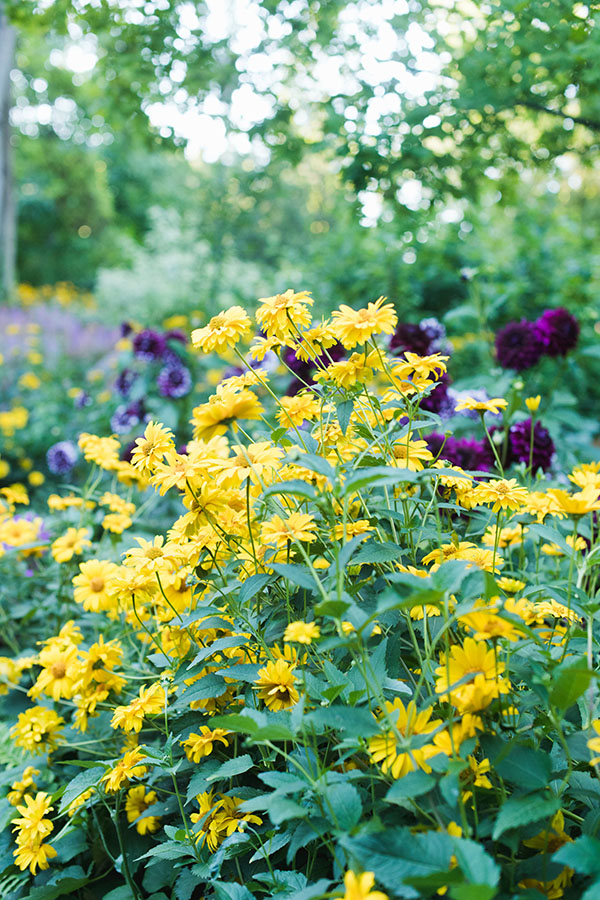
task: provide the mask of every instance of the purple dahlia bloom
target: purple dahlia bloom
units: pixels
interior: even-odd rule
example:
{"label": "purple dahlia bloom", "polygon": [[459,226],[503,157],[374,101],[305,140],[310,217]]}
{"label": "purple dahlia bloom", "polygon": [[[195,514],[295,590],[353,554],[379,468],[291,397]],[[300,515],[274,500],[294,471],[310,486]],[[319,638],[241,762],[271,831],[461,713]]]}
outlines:
{"label": "purple dahlia bloom", "polygon": [[544,346],[539,336],[536,325],[522,318],[521,322],[511,322],[497,333],[495,342],[497,359],[500,365],[505,368],[521,371],[529,368],[536,364],[544,351]]}
{"label": "purple dahlia bloom", "polygon": [[472,439],[449,436],[444,443],[444,435],[434,432],[424,437],[430,450],[436,457],[439,453],[440,458],[447,460],[453,464],[468,470],[478,470],[487,471],[491,468],[487,456],[485,442]]}
{"label": "purple dahlia bloom", "polygon": [[132,386],[138,377],[137,373],[131,369],[125,368],[119,374],[115,382],[115,387],[117,391],[122,397],[126,397],[129,393]]}
{"label": "purple dahlia bloom", "polygon": [[76,463],[79,456],[79,452],[77,446],[71,441],[60,441],[51,446],[47,452],[46,457],[48,468],[52,474],[63,475],[68,474]]}
{"label": "purple dahlia bloom", "polygon": [[395,355],[399,355],[407,351],[423,356],[429,355],[431,351],[432,338],[430,330],[424,327],[420,324],[412,323],[400,323],[390,340],[389,349]]}
{"label": "purple dahlia bloom", "polygon": [[157,377],[157,384],[159,392],[162,396],[175,399],[182,397],[189,393],[192,385],[192,380],[190,372],[186,367],[180,365],[176,366],[166,365],[160,372]]}
{"label": "purple dahlia bloom", "polygon": [[187,338],[185,334],[181,330],[177,329],[172,329],[164,333],[165,340],[172,340],[177,341],[183,344],[187,344]]}
{"label": "purple dahlia bloom", "polygon": [[422,409],[435,413],[441,414],[445,414],[450,404],[450,399],[448,393],[448,389],[450,382],[449,376],[445,372],[441,377],[438,383],[428,396],[422,399],[420,405]]}
{"label": "purple dahlia bloom", "polygon": [[133,326],[128,321],[123,321],[120,325],[120,335],[122,338],[127,337],[131,334],[133,330]]}
{"label": "purple dahlia bloom", "polygon": [[127,433],[141,421],[144,415],[144,409],[142,401],[135,401],[127,406],[121,405],[116,409],[110,421],[111,429],[119,434]]}
{"label": "purple dahlia bloom", "polygon": [[162,358],[166,348],[166,341],[163,335],[151,329],[146,329],[136,334],[133,340],[133,348],[135,356],[147,362],[152,362]]}
{"label": "purple dahlia bloom", "polygon": [[576,318],[564,308],[547,309],[534,324],[539,338],[543,346],[543,352],[551,357],[560,356],[566,356],[567,352],[575,347],[579,338],[580,327]]}
{"label": "purple dahlia bloom", "polygon": [[[535,471],[540,468],[546,472],[550,467],[555,450],[554,444],[547,429],[542,426],[540,422],[536,421],[533,430],[532,470]],[[528,466],[530,457],[531,430],[532,420],[530,419],[512,425],[509,431],[509,442],[512,459],[517,462],[525,462]]]}

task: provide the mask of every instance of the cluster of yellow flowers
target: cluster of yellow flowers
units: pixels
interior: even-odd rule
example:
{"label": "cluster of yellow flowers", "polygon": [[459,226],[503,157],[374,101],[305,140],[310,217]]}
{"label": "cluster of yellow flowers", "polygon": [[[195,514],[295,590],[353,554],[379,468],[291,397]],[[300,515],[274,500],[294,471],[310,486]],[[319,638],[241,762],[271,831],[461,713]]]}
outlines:
{"label": "cluster of yellow flowers", "polygon": [[[393,333],[398,317],[383,297],[357,311],[343,305],[326,321],[313,323],[309,293],[290,291],[260,300],[255,321],[262,331],[244,356],[239,346],[252,332],[251,318],[240,306],[220,313],[191,335],[198,351],[236,354],[246,371],[223,380],[209,399],[192,410],[193,438],[178,451],[172,429],[152,420],[136,443],[129,463],[122,460],[119,439],[83,433],[78,440],[83,456],[98,469],[94,496],[52,496],[47,503],[56,516],[76,511],[83,517],[51,542],[52,559],[70,569],[75,608],[108,618],[106,627],[122,628],[124,637],[85,643],[80,627],[71,620],[31,658],[1,661],[5,689],[30,674],[29,698],[38,703],[20,714],[12,733],[16,744],[31,753],[52,753],[61,743],[65,724],[84,733],[103,711],[110,713],[110,747],[119,750],[90,791],[107,795],[126,789],[125,815],[143,836],[159,832],[163,815],[152,814],[160,788],[129,784],[158,765],[148,746],[137,743],[142,733],[163,737],[178,709],[195,716],[168,751],[193,765],[236,747],[232,732],[213,716],[250,709],[271,714],[311,708],[311,681],[325,680],[324,706],[350,688],[331,663],[332,648],[350,648],[355,691],[361,677],[368,686],[372,729],[353,751],[335,764],[339,770],[375,768],[382,779],[400,779],[418,770],[430,774],[434,758],[466,759],[460,777],[460,802],[466,818],[459,830],[468,834],[467,811],[477,790],[492,789],[493,769],[477,742],[492,720],[509,730],[532,725],[510,672],[511,650],[522,641],[534,641],[546,651],[567,653],[568,637],[583,621],[570,586],[565,602],[526,588],[521,553],[541,522],[572,518],[573,534],[543,553],[577,568],[600,505],[600,464],[580,464],[570,475],[574,492],[503,476],[476,477],[435,457],[423,437],[418,406],[446,371],[446,356],[389,355],[380,339]],[[192,846],[215,852],[230,835],[265,824],[233,789],[226,793],[211,789],[197,795],[198,811],[183,817]],[[180,513],[165,534],[130,539],[119,563],[110,555],[84,559],[93,547],[89,517],[102,510],[104,531],[118,536],[132,526],[138,507],[132,495],[152,488]],[[46,868],[54,850],[43,842],[52,831],[48,794],[37,793],[31,768],[11,790],[21,804],[15,858],[19,868]],[[415,655],[399,676],[377,688],[362,654],[390,638],[401,619]],[[315,381],[291,397],[278,397],[268,370],[255,364],[287,348],[317,366]],[[6,501],[0,520],[0,544],[39,554],[37,519],[20,520]],[[488,592],[464,604],[459,587],[428,589],[450,561],[463,561],[466,573],[486,573]],[[363,599],[376,578],[379,592],[410,584],[408,601],[394,600],[398,621],[386,619],[386,607],[372,609]],[[374,873],[348,871],[344,878],[345,900],[385,900],[386,895],[373,889]],[[507,406],[503,398],[470,399],[457,408],[496,413]],[[350,358],[336,362],[327,353],[338,342]],[[99,488],[103,472],[112,482]],[[589,748],[598,753],[600,737]]]}

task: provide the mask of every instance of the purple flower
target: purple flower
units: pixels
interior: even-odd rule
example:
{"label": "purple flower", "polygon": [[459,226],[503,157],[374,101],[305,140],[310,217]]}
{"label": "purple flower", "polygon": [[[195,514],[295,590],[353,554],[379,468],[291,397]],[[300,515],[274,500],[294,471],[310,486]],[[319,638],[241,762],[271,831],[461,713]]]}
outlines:
{"label": "purple flower", "polygon": [[566,356],[567,352],[575,347],[579,338],[580,327],[576,318],[564,308],[547,309],[534,324],[538,336],[543,346],[543,352],[551,357],[560,356]]}
{"label": "purple flower", "polygon": [[121,339],[130,335],[133,330],[133,327],[130,322],[124,321],[120,325],[120,333]]}
{"label": "purple flower", "polygon": [[134,427],[139,424],[144,415],[144,409],[142,401],[141,400],[133,402],[127,406],[121,405],[116,409],[110,421],[111,429],[115,432],[119,434],[127,433]]}
{"label": "purple flower", "polygon": [[51,473],[58,475],[64,475],[70,472],[77,461],[79,454],[77,446],[71,441],[62,441],[56,443],[49,448],[46,455],[47,465]]}
{"label": "purple flower", "polygon": [[400,323],[390,340],[389,349],[395,355],[399,355],[407,351],[415,353],[421,356],[425,356],[430,354],[432,341],[431,332],[428,328],[416,323]]}
{"label": "purple flower", "polygon": [[122,397],[126,397],[129,393],[132,386],[138,377],[137,373],[131,369],[125,368],[119,374],[115,382],[115,387],[117,391]]}
{"label": "purple flower", "polygon": [[152,362],[161,359],[166,349],[166,341],[164,336],[153,330],[146,329],[136,334],[133,340],[133,348],[135,356],[147,362]]}
{"label": "purple flower", "polygon": [[425,437],[430,450],[434,455],[447,460],[453,464],[468,470],[479,470],[488,471],[490,466],[488,461],[485,442],[473,439],[463,438],[456,438],[452,436],[448,436],[444,443],[444,435],[434,432]]}
{"label": "purple flower", "polygon": [[448,389],[450,381],[448,374],[444,373],[441,377],[438,383],[428,396],[422,399],[420,405],[422,409],[435,413],[444,414],[449,407],[450,399],[448,393]]}
{"label": "purple flower", "polygon": [[165,341],[174,340],[179,342],[183,344],[187,344],[187,338],[185,334],[181,330],[177,329],[172,329],[164,333]]}
{"label": "purple flower", "polygon": [[190,372],[186,367],[180,365],[176,366],[166,365],[160,372],[157,377],[157,384],[159,392],[162,396],[176,399],[184,396],[189,393],[192,385],[192,380]]}
{"label": "purple flower", "polygon": [[521,322],[511,322],[497,333],[495,342],[497,359],[501,367],[521,371],[529,368],[537,363],[544,349],[535,324],[522,318]]}
{"label": "purple flower", "polygon": [[79,409],[88,406],[92,403],[92,399],[89,394],[82,389],[75,399],[74,402],[75,407]]}
{"label": "purple flower", "polygon": [[[555,450],[554,444],[547,429],[537,420],[533,429],[533,441],[532,468],[534,472],[540,468],[546,472],[550,467]],[[509,431],[509,442],[512,459],[517,462],[524,462],[529,465],[530,456],[531,430],[532,420],[530,418],[512,425]]]}
{"label": "purple flower", "polygon": [[[286,348],[282,354],[282,359],[287,366],[296,376],[289,385],[286,394],[292,396],[302,389],[305,385],[314,383],[313,374],[316,369],[316,365],[311,359],[307,360],[300,359],[296,354],[293,348]],[[321,364],[326,365],[331,361],[338,361],[344,357],[345,353],[344,347],[338,342],[324,352],[321,356],[316,358]]]}

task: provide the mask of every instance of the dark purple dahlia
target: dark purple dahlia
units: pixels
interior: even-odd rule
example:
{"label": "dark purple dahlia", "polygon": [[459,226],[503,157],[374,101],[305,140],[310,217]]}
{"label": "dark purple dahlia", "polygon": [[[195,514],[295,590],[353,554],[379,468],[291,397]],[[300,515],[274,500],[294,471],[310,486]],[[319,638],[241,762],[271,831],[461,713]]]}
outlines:
{"label": "dark purple dahlia", "polygon": [[172,329],[164,333],[165,340],[169,341],[170,340],[176,341],[183,344],[187,344],[187,338],[184,332],[178,329]]}
{"label": "dark purple dahlia", "polygon": [[160,372],[157,377],[157,384],[159,392],[163,397],[177,399],[182,397],[189,393],[192,385],[192,380],[190,372],[187,368],[181,365],[177,366],[166,365]]}
{"label": "dark purple dahlia", "polygon": [[[532,470],[535,471],[540,468],[545,471],[550,468],[555,449],[554,444],[547,429],[542,426],[540,422],[536,421],[533,430]],[[529,466],[530,454],[531,432],[532,419],[530,418],[512,425],[509,431],[509,442],[512,459],[517,462],[524,462]]]}
{"label": "dark purple dahlia", "polygon": [[115,382],[115,387],[117,391],[122,397],[126,397],[128,395],[133,384],[138,377],[137,373],[131,369],[125,368],[119,374]]}
{"label": "dark purple dahlia", "polygon": [[122,434],[126,433],[139,424],[143,417],[145,412],[142,400],[138,400],[126,406],[122,405],[116,409],[110,421],[111,429],[118,434]]}
{"label": "dark purple dahlia", "polygon": [[128,321],[123,321],[120,325],[120,335],[122,338],[130,335],[133,330],[133,326]]}
{"label": "dark purple dahlia", "polygon": [[566,356],[567,352],[575,347],[579,338],[580,327],[576,318],[563,307],[548,309],[534,323],[538,336],[543,346],[543,352],[551,357],[560,356]]}
{"label": "dark purple dahlia", "polygon": [[452,436],[448,436],[444,443],[445,436],[439,433],[433,432],[425,437],[428,447],[433,454],[467,470],[478,470],[487,471],[491,468],[486,451],[485,442],[466,438],[456,438]]}
{"label": "dark purple dahlia", "polygon": [[497,359],[500,365],[505,368],[521,371],[529,368],[536,364],[544,351],[544,346],[540,338],[535,324],[522,318],[521,322],[511,322],[497,333],[495,342]]}
{"label": "dark purple dahlia", "polygon": [[146,329],[136,334],[133,340],[133,348],[135,356],[147,362],[152,362],[162,358],[166,348],[166,341],[163,335],[151,329]]}
{"label": "dark purple dahlia", "polygon": [[51,446],[47,452],[46,457],[48,468],[53,474],[62,475],[68,474],[76,463],[79,456],[79,452],[77,446],[71,441],[60,441]]}
{"label": "dark purple dahlia", "polygon": [[421,356],[428,356],[431,352],[432,337],[430,329],[419,324],[413,323],[400,323],[391,338],[389,346],[390,351],[395,355],[399,355],[407,351],[415,353]]}
{"label": "dark purple dahlia", "polygon": [[449,407],[450,399],[448,393],[450,379],[446,372],[441,377],[438,383],[428,396],[422,399],[420,405],[422,409],[435,413],[441,414],[445,414]]}

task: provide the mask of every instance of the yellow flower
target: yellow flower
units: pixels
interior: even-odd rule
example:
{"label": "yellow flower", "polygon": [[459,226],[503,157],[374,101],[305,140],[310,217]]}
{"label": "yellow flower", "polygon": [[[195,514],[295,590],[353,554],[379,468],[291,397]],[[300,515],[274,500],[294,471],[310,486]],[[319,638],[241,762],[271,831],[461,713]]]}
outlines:
{"label": "yellow flower", "polygon": [[541,400],[541,395],[536,395],[525,398],[525,404],[527,408],[531,413],[536,412],[539,408]]}
{"label": "yellow flower", "polygon": [[259,670],[258,677],[255,682],[258,698],[264,701],[268,709],[276,712],[293,706],[299,701],[299,694],[294,686],[296,681],[292,667],[281,658],[274,662],[267,662],[266,666]]}
{"label": "yellow flower", "polygon": [[114,602],[113,598],[109,593],[110,582],[118,572],[118,567],[112,562],[105,560],[90,560],[79,565],[80,573],[73,578],[73,584],[75,585],[74,598],[77,603],[81,603],[86,611],[98,612],[107,611],[113,608]]}
{"label": "yellow flower", "polygon": [[394,465],[413,471],[421,471],[424,467],[424,462],[433,459],[433,455],[428,448],[426,441],[422,440],[413,440],[410,438],[405,438],[394,443],[392,448],[394,455]]}
{"label": "yellow flower", "polygon": [[225,729],[217,728],[212,730],[207,726],[200,726],[200,734],[191,732],[187,740],[180,742],[184,749],[187,757],[191,762],[198,763],[201,758],[209,756],[212,752],[217,741],[221,742],[225,747],[229,746],[229,742],[226,737],[231,733]]}
{"label": "yellow flower", "polygon": [[526,587],[526,583],[514,578],[502,577],[497,579],[498,586],[506,593],[516,593]]}
{"label": "yellow flower", "polygon": [[149,807],[157,802],[157,795],[155,791],[150,791],[146,793],[146,789],[144,785],[136,785],[128,790],[126,799],[125,808],[127,819],[130,824],[135,822],[137,832],[142,835],[156,832],[160,827],[160,817],[150,815],[146,816],[143,815]]}
{"label": "yellow flower", "polygon": [[504,509],[518,511],[528,499],[528,492],[525,488],[518,485],[516,479],[497,479],[492,481],[478,484],[474,492],[477,502],[492,505],[492,511],[497,512]]}
{"label": "yellow flower", "polygon": [[358,519],[358,520],[339,523],[334,526],[334,536],[337,541],[348,541],[352,538],[359,535],[366,535],[374,530],[368,519]]}
{"label": "yellow flower", "polygon": [[310,296],[310,292],[304,291],[294,293],[292,289],[288,289],[285,293],[266,298],[260,298],[258,302],[262,305],[256,310],[256,320],[269,339],[273,337],[283,340],[296,335],[299,329],[308,327],[311,322],[311,313],[309,308],[314,302]]}
{"label": "yellow flower", "polygon": [[7,800],[11,805],[16,806],[21,803],[25,796],[30,790],[35,791],[37,788],[34,779],[35,776],[40,774],[40,770],[36,769],[31,766],[27,766],[24,770],[20,780],[15,781],[11,785],[11,790],[7,796]]}
{"label": "yellow flower", "polygon": [[194,427],[194,439],[207,439],[217,435],[225,434],[230,424],[240,419],[249,420],[255,420],[261,417],[263,408],[255,394],[250,389],[243,389],[239,392],[232,388],[224,388],[218,390],[207,402],[195,408],[191,422]]}
{"label": "yellow flower", "polygon": [[508,405],[506,400],[501,398],[495,398],[484,401],[479,401],[473,398],[468,397],[455,406],[456,413],[464,410],[484,412],[488,411],[495,414]]}
{"label": "yellow flower", "polygon": [[236,345],[241,338],[251,330],[251,321],[244,309],[239,306],[234,306],[229,309],[218,314],[209,321],[208,325],[194,330],[191,335],[193,346],[202,350],[206,353],[215,352],[222,355],[228,349]]}
{"label": "yellow flower", "polygon": [[151,472],[156,464],[161,461],[164,455],[168,452],[174,450],[173,433],[161,423],[150,421],[147,426],[143,437],[135,440],[136,446],[131,457],[131,464],[144,472]]}
{"label": "yellow flower", "polygon": [[38,840],[33,840],[26,843],[18,845],[17,849],[13,852],[15,859],[15,863],[22,871],[29,867],[31,873],[35,875],[37,868],[44,870],[48,868],[49,864],[48,860],[56,856],[57,852],[51,845],[45,844]]}
{"label": "yellow flower", "polygon": [[16,725],[12,728],[10,733],[17,745],[30,752],[37,754],[47,752],[55,748],[58,744],[60,727],[64,724],[64,719],[54,711],[41,706],[35,706],[19,714]]}
{"label": "yellow flower", "polygon": [[30,697],[37,698],[44,692],[56,702],[63,697],[69,699],[73,696],[75,682],[79,674],[80,667],[77,655],[77,647],[73,644],[62,646],[55,644],[50,644],[41,651],[39,659],[40,664],[43,668],[34,685],[28,693]]}
{"label": "yellow flower", "polygon": [[27,478],[30,485],[36,487],[42,485],[45,481],[45,477],[43,473],[36,470],[29,472]]}
{"label": "yellow flower", "polygon": [[406,708],[401,699],[397,698],[392,702],[386,701],[385,706],[388,717],[392,719],[395,730],[388,730],[384,734],[371,737],[368,742],[369,752],[374,762],[381,762],[383,773],[390,772],[393,778],[401,778],[410,772],[420,769],[430,773],[431,768],[426,761],[440,752],[433,744],[426,744],[415,747],[405,747],[404,742],[398,747],[398,732],[405,740],[415,735],[429,734],[444,723],[439,720],[431,720],[432,708],[417,713],[416,704],[411,700]]}
{"label": "yellow flower", "polygon": [[269,441],[261,441],[244,446],[235,444],[232,449],[234,455],[223,460],[214,465],[218,483],[238,487],[249,478],[255,484],[260,484],[261,480],[268,483],[272,481],[284,455],[282,450]]}
{"label": "yellow flower", "polygon": [[107,792],[116,792],[123,786],[128,784],[130,779],[134,777],[142,777],[146,772],[148,768],[144,765],[140,765],[140,761],[145,755],[143,747],[136,747],[126,752],[122,758],[116,762],[112,769],[106,772],[100,781],[105,782],[105,788]]}
{"label": "yellow flower", "polygon": [[352,871],[347,871],[344,877],[344,882],[345,892],[343,900],[388,900],[388,895],[378,891],[371,891],[375,881],[375,877],[373,872],[364,872],[359,874]]}
{"label": "yellow flower", "polygon": [[122,513],[107,513],[102,520],[102,526],[105,530],[115,534],[121,534],[133,524],[133,520],[127,515]]}
{"label": "yellow flower", "polygon": [[128,705],[116,707],[111,720],[111,727],[115,728],[121,728],[127,733],[140,731],[146,715],[156,715],[164,712],[166,699],[165,691],[162,685],[157,682],[149,686],[140,688],[138,697],[131,701]]}
{"label": "yellow flower", "polygon": [[505,668],[504,663],[498,660],[494,648],[488,648],[485,643],[466,637],[463,646],[453,645],[447,657],[444,653],[440,657],[440,665],[436,670],[436,693],[442,695],[442,699],[451,702],[460,714],[467,712],[475,712],[485,708],[502,693],[507,693],[510,687],[506,680],[501,677]]}
{"label": "yellow flower", "polygon": [[303,621],[296,621],[291,623],[286,627],[283,638],[284,642],[292,642],[304,644],[311,644],[313,640],[320,638],[320,628],[316,623],[312,622],[308,623]]}
{"label": "yellow flower", "polygon": [[101,437],[87,433],[82,433],[79,437],[78,444],[84,455],[85,460],[94,463],[103,469],[108,470],[114,469],[119,460],[120,441],[114,437]]}
{"label": "yellow flower", "polygon": [[263,524],[261,528],[261,539],[264,543],[273,544],[278,548],[285,548],[289,541],[298,541],[311,542],[316,540],[316,524],[312,515],[303,513],[293,512],[285,520],[277,514],[273,518]]}
{"label": "yellow flower", "polygon": [[243,814],[238,810],[243,801],[242,798],[221,795],[219,800],[214,800],[212,791],[197,795],[197,800],[199,804],[199,812],[191,814],[190,818],[193,823],[203,821],[198,834],[198,838],[203,845],[205,842],[211,852],[215,851],[226,837],[241,829],[242,823],[246,822],[258,825],[262,824],[262,818],[252,814]]}
{"label": "yellow flower", "polygon": [[343,304],[332,315],[331,331],[347,350],[359,344],[363,344],[376,334],[393,334],[397,324],[397,317],[392,304],[384,305],[385,297],[380,297],[374,302],[369,302],[366,308],[355,310],[348,306]]}
{"label": "yellow flower", "polygon": [[569,494],[565,491],[551,488],[548,492],[556,501],[560,509],[569,516],[575,517],[584,515],[594,510],[600,509],[600,500],[598,500],[598,492],[594,486],[586,488],[579,493]]}
{"label": "yellow flower", "polygon": [[281,426],[288,428],[292,425],[300,428],[305,421],[314,421],[318,416],[321,405],[321,401],[311,393],[307,392],[301,392],[291,397],[282,397],[279,402],[282,408],[277,412],[276,417]]}
{"label": "yellow flower", "polygon": [[74,555],[81,555],[85,547],[91,546],[91,542],[89,539],[89,529],[85,528],[78,528],[69,527],[63,536],[58,538],[52,543],[51,548],[52,555],[56,562],[62,563],[70,561]]}

